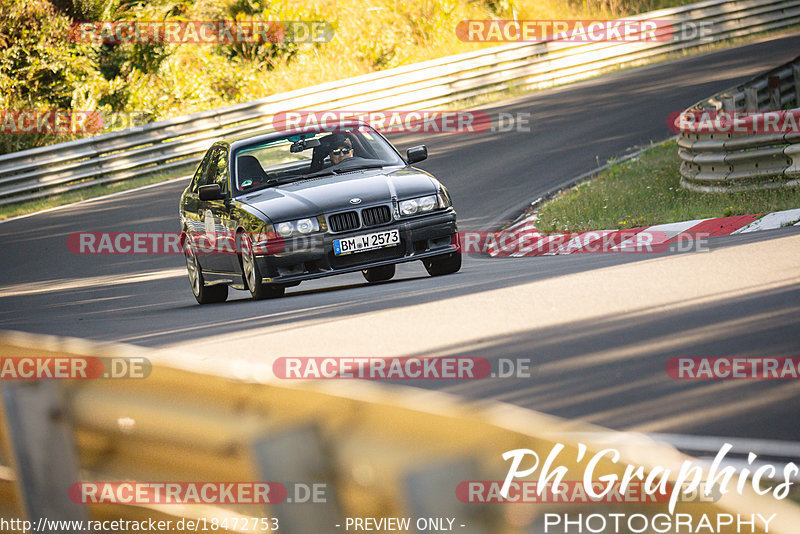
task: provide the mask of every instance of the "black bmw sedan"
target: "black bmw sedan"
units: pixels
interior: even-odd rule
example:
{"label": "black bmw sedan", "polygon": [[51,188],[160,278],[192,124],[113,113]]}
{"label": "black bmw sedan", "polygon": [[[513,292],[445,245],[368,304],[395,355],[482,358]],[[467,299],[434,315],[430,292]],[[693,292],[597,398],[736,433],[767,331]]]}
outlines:
{"label": "black bmw sedan", "polygon": [[363,123],[343,124],[336,131],[314,128],[246,136],[218,141],[208,150],[180,200],[180,220],[187,267],[193,293],[200,304],[225,301],[229,288],[249,290],[254,300],[284,295],[285,288],[315,278],[360,270],[369,283],[392,279],[397,263],[420,260],[432,276],[454,273],[462,267],[455,211],[446,188],[430,174],[410,166],[428,157],[425,145],[409,148],[405,160],[383,136]]}

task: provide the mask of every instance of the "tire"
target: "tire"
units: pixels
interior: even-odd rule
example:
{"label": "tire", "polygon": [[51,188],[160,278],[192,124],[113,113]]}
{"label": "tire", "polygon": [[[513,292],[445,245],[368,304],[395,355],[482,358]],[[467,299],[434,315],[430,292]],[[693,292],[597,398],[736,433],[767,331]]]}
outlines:
{"label": "tire", "polygon": [[277,298],[283,296],[285,291],[285,287],[281,285],[271,284],[266,284],[261,281],[263,277],[254,256],[252,248],[252,242],[250,238],[247,234],[241,234],[241,253],[240,258],[244,282],[254,300],[261,300],[271,298]]}
{"label": "tire", "polygon": [[439,256],[429,259],[423,260],[423,263],[430,276],[440,276],[454,273],[460,270],[462,262],[461,252],[454,252],[443,256]]}
{"label": "tire", "polygon": [[395,263],[388,265],[362,270],[362,274],[367,281],[371,283],[379,282],[389,280],[395,275],[396,267]]}
{"label": "tire", "polygon": [[184,244],[184,251],[189,279],[195,299],[200,304],[220,303],[226,301],[228,294],[228,286],[224,284],[206,286],[203,274],[194,249],[191,244],[191,237],[187,237]]}

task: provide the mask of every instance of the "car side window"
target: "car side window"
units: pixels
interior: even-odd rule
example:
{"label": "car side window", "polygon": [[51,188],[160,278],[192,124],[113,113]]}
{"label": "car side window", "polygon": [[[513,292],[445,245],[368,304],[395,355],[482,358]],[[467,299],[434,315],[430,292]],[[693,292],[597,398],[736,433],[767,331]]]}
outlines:
{"label": "car side window", "polygon": [[214,149],[208,151],[199,166],[192,180],[192,186],[191,191],[194,193],[198,193],[200,186],[210,183],[208,180],[208,165],[214,154]]}
{"label": "car side window", "polygon": [[209,184],[214,183],[219,184],[222,192],[225,193],[228,191],[228,161],[227,150],[224,148],[218,148],[212,158],[212,162],[209,171]]}

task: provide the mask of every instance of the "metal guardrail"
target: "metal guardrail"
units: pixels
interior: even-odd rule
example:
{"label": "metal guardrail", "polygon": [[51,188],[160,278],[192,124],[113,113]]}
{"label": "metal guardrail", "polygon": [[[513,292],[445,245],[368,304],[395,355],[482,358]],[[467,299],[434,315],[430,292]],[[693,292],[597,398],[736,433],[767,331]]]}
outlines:
{"label": "metal guardrail", "polygon": [[[0,518],[50,519],[153,520],[248,518],[246,529],[223,528],[219,531],[261,532],[249,518],[278,517],[281,532],[290,534],[343,531],[346,517],[455,517],[459,522],[452,530],[469,534],[542,532],[544,514],[623,512],[651,517],[667,512],[667,502],[617,501],[591,503],[574,496],[552,502],[530,502],[513,506],[466,501],[457,494],[461,481],[503,481],[510,465],[501,458],[506,451],[522,448],[537,452],[540,469],[519,480],[538,481],[546,459],[558,444],[564,447],[547,471],[565,468],[564,481],[581,481],[594,455],[611,448],[620,454],[613,462],[606,456],[592,472],[597,481],[612,474],[620,481],[628,465],[643,468],[643,474],[668,470],[667,480],[674,482],[686,457],[672,447],[638,434],[620,433],[498,403],[465,404],[446,394],[358,380],[289,382],[272,379],[268,364],[224,358],[214,361],[121,345],[95,344],[79,340],[6,332],[0,334],[1,358],[147,358],[153,366],[144,379],[44,380],[37,381],[3,380],[0,429]],[[267,504],[199,504],[101,503],[82,505],[64,495],[75,482],[264,482],[324,484],[324,498],[316,502],[287,502]],[[678,501],[675,512],[696,516],[728,513],[776,515],[766,531],[756,523],[754,533],[793,534],[800,519],[800,505],[745,490],[740,494],[733,490],[712,502],[694,497]],[[732,524],[715,532],[722,534],[739,532]]]}
{"label": "metal guardrail", "polygon": [[[731,130],[701,133],[685,127],[678,139],[682,188],[700,192],[731,192],[758,189],[774,189],[800,186],[800,131],[781,133],[737,133],[730,122],[720,128]],[[791,61],[742,84],[720,92],[690,107],[685,113],[701,113],[705,111],[725,113],[752,113],[776,111],[798,112],[800,107],[800,56]]]}
{"label": "metal guardrail", "polygon": [[562,42],[516,43],[387,70],[289,92],[242,104],[154,123],[145,126],[0,156],[0,205],[11,204],[92,186],[124,180],[197,162],[214,138],[240,133],[270,129],[273,114],[291,110],[338,110],[379,111],[391,109],[426,109],[514,87],[524,89],[543,88],[583,79],[623,65],[637,65],[668,54],[753,33],[773,30],[800,23],[800,0],[710,0],[699,3],[641,14],[626,20],[669,20],[675,22],[712,23],[710,34],[689,39],[649,42],[597,42],[581,44]]}

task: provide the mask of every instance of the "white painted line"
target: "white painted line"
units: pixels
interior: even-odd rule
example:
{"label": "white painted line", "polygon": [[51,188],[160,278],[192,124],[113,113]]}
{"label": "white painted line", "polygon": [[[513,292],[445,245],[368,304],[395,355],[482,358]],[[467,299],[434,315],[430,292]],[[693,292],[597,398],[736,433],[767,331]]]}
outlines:
{"label": "white painted line", "polygon": [[76,290],[90,288],[106,287],[114,285],[149,282],[169,278],[186,276],[186,268],[174,268],[128,274],[101,275],[90,277],[66,279],[55,279],[4,286],[0,286],[4,296],[26,296],[44,294],[59,291]]}
{"label": "white painted line", "polygon": [[[747,469],[752,473],[763,467],[770,465],[776,468],[773,476],[769,476],[769,472],[765,471],[765,478],[775,481],[784,482],[784,475],[782,466],[775,466],[776,462],[763,461],[757,460],[751,464],[744,460],[731,459],[727,458],[720,462],[721,470],[729,466],[734,468],[737,472],[741,472]],[[713,464],[716,456],[698,456],[697,459],[709,465]],[[788,481],[796,483],[800,482],[800,474],[795,473],[794,475],[789,477]]]}
{"label": "white painted line", "polygon": [[658,441],[664,441],[680,449],[687,449],[705,452],[717,452],[725,442],[734,445],[730,452],[743,454],[751,452],[761,455],[800,458],[800,443],[796,442],[750,438],[721,437],[711,436],[713,437],[673,434],[651,433],[647,435]]}
{"label": "white painted line", "polygon": [[86,199],[72,203],[54,207],[35,212],[17,216],[8,219],[0,220],[0,224],[22,219],[45,213],[51,212],[72,207],[83,204],[107,199],[118,196],[164,185],[191,178],[193,175],[184,176],[168,180],[163,182],[159,182],[127,190],[117,192],[106,195]]}
{"label": "white painted line", "polygon": [[[719,436],[705,436],[662,433],[629,433],[630,437],[640,437],[662,443],[666,443],[678,449],[704,454],[695,457],[715,457],[725,443],[730,443],[733,447],[728,454],[743,455],[753,452],[759,456],[765,456],[781,458],[800,458],[800,442],[777,440],[767,440],[763,439]],[[588,436],[595,440],[612,439],[620,433],[612,432],[598,432],[589,434],[577,433],[570,434],[579,440],[584,436]],[[736,461],[729,458],[728,461]]]}
{"label": "white painted line", "polygon": [[800,222],[800,209],[788,210],[770,213],[759,219],[733,232],[733,234],[746,233],[757,231],[776,229],[788,225]]}

